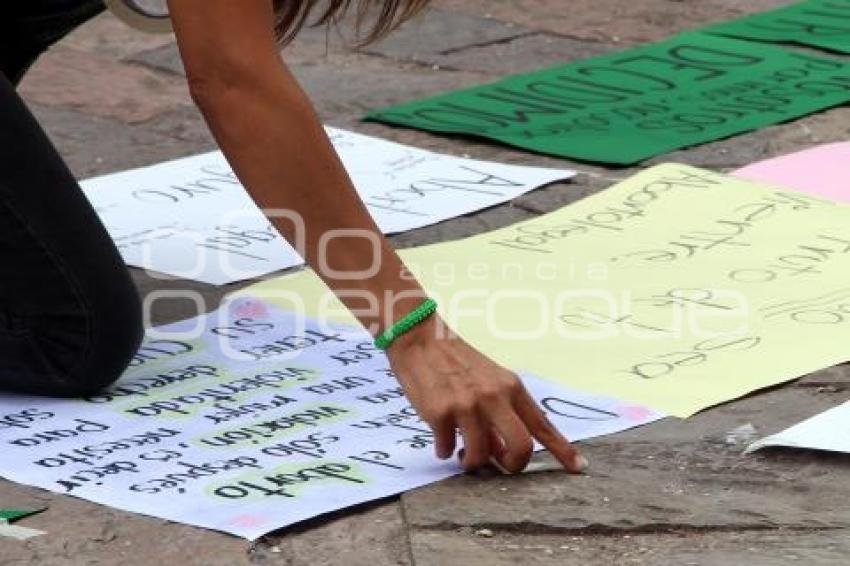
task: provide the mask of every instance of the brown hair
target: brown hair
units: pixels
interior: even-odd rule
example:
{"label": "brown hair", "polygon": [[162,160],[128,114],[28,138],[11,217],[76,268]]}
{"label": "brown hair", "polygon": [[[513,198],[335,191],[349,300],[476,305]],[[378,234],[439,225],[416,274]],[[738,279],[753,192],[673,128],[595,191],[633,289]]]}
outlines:
{"label": "brown hair", "polygon": [[[338,22],[354,8],[357,36],[356,45],[363,46],[381,39],[405,21],[417,14],[428,4],[429,0],[273,0],[277,19],[275,32],[282,45],[292,41],[299,31],[306,26],[313,27],[330,26]],[[311,16],[315,12],[318,16],[311,21]],[[317,10],[318,5],[324,6]]]}

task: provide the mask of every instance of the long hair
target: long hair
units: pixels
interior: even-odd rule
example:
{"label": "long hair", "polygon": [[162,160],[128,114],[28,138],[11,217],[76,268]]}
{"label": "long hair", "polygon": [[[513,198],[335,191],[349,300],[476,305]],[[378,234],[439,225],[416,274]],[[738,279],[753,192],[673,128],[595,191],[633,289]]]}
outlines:
{"label": "long hair", "polygon": [[415,15],[427,5],[430,0],[273,0],[277,19],[275,29],[276,35],[281,44],[290,43],[304,26],[315,27],[328,26],[336,23],[353,10],[355,15],[355,24],[357,32],[356,44],[361,47],[381,39],[402,23]]}

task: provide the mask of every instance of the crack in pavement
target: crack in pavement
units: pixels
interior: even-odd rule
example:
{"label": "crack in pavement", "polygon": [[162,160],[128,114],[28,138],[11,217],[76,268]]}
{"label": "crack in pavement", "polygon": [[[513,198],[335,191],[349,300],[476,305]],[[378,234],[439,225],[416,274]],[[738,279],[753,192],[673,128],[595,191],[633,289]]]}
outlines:
{"label": "crack in pavement", "polygon": [[526,31],[513,36],[497,39],[468,44],[463,46],[451,48],[443,51],[438,51],[437,54],[444,56],[462,52],[469,49],[490,47],[490,46],[507,44],[519,39],[537,35],[542,35],[538,32],[532,31]]}
{"label": "crack in pavement", "polygon": [[547,536],[555,535],[564,536],[621,537],[625,535],[666,535],[765,532],[816,533],[849,530],[843,526],[787,525],[707,525],[701,526],[672,523],[661,523],[631,527],[615,527],[599,524],[592,524],[582,527],[562,527],[530,521],[511,523],[491,523],[485,522],[470,524],[461,524],[446,521],[429,525],[417,525],[409,528],[429,532],[447,532],[467,529],[478,530],[489,530],[496,534],[500,533],[518,535]]}

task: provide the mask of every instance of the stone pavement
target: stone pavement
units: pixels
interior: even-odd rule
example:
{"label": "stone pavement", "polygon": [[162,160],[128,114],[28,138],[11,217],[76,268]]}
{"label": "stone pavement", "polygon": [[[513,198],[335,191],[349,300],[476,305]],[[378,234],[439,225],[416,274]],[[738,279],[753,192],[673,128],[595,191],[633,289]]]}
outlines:
{"label": "stone pavement", "polygon": [[[750,422],[764,434],[846,400],[850,371],[842,366],[811,374],[796,382],[706,411],[684,422],[668,420],[632,432],[583,443],[592,468],[583,478],[550,473],[518,477],[461,477],[283,531],[253,545],[233,537],[127,513],[0,480],[0,501],[18,505],[47,504],[51,509],[25,523],[49,534],[23,543],[0,538],[0,565],[142,564],[231,565],[247,564],[316,565],[566,565],[653,564],[719,566],[733,565],[846,564],[850,549],[848,456],[776,451],[741,457],[741,446],[726,443],[726,431]],[[419,245],[473,234],[555,209],[600,189],[633,172],[570,163],[487,144],[357,122],[365,109],[599,53],[781,3],[774,0],[437,0],[429,13],[382,44],[357,53],[342,49],[337,37],[311,30],[283,54],[314,99],[326,123],[439,151],[507,162],[574,167],[583,173],[573,182],[534,192],[506,205],[393,238],[399,246]],[[210,150],[214,144],[190,101],[174,45],[168,37],[139,35],[105,15],[82,28],[41,60],[20,88],[79,178]],[[849,139],[850,108],[838,108],[808,118],[658,158],[724,170],[820,142]],[[229,288],[218,289],[191,282],[160,280],[134,269],[140,290],[192,288],[203,292],[211,310]],[[195,315],[191,305],[168,301],[155,303],[155,324]]]}

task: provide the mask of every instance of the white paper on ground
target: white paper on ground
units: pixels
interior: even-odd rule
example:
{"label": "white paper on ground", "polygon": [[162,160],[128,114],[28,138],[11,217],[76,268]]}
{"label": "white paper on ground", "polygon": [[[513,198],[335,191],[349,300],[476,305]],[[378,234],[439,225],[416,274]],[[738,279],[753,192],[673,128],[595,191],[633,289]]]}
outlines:
{"label": "white paper on ground", "polygon": [[[300,264],[304,261],[273,227],[238,181],[221,152],[214,152],[92,179],[80,183],[128,264],[171,275],[218,285],[253,278]],[[356,188],[381,230],[388,234],[414,229],[505,202],[536,188],[575,176],[573,171],[509,165],[448,156],[334,128],[326,129]]]}
{"label": "white paper on ground", "polygon": [[173,276],[219,285],[246,279],[302,264],[303,260],[270,223],[236,179],[222,154],[215,152],[88,180],[80,184],[117,246],[125,262],[130,265]]}
{"label": "white paper on ground", "polygon": [[[9,395],[0,395],[0,477],[139,513],[227,532],[251,539],[296,522],[363,502],[389,496],[460,473],[456,460],[438,461],[433,454],[433,436],[400,392],[383,353],[375,350],[363,329],[340,325],[321,325],[248,298],[238,298],[209,315],[152,330],[128,372],[108,393],[84,400],[61,400]],[[657,420],[662,416],[646,408],[604,397],[588,395],[523,375],[531,394],[543,405],[553,423],[572,441],[609,434]]]}
{"label": "white paper on ground", "polygon": [[828,410],[774,435],[768,436],[749,445],[745,451],[746,454],[765,447],[787,447],[850,453],[850,401]]}
{"label": "white paper on ground", "polygon": [[11,524],[6,520],[0,518],[0,537],[12,538],[21,541],[25,540],[46,534],[45,532],[29,528]]}

